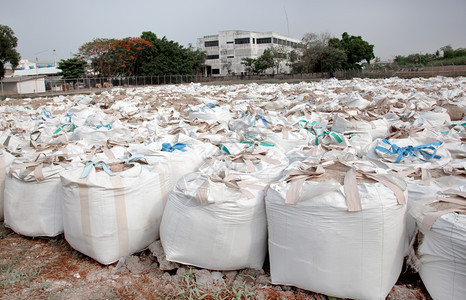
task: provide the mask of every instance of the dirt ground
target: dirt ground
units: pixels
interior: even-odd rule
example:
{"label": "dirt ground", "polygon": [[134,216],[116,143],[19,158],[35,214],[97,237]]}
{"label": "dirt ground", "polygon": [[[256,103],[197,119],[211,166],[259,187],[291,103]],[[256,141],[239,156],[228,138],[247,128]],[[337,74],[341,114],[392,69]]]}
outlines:
{"label": "dirt ground", "polygon": [[[0,223],[0,299],[323,299],[336,299],[293,287],[276,285],[271,284],[267,260],[262,270],[244,269],[246,270],[218,272],[170,263],[164,259],[160,243],[154,243],[146,250],[106,267],[72,249],[62,235],[54,238],[27,238],[13,232]],[[386,299],[431,299],[418,276],[406,269]]]}

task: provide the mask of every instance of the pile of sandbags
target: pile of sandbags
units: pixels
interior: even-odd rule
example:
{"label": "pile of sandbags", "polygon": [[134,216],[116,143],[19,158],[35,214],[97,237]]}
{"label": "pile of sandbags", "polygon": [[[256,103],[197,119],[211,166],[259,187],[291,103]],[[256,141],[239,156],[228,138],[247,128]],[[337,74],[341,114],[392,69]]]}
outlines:
{"label": "pile of sandbags", "polygon": [[[394,77],[385,79],[326,80],[293,84],[243,84],[218,86],[195,84],[116,88],[97,95],[80,95],[30,99],[6,99],[1,105],[0,136],[0,187],[4,191],[1,200],[5,224],[18,233],[29,236],[53,236],[63,232],[72,247],[106,265],[143,249],[160,236],[169,260],[211,269],[228,270],[248,267],[260,269],[269,248],[272,283],[293,285],[325,294],[346,298],[384,298],[398,277],[406,253],[407,236],[411,242],[410,259],[433,296],[448,290],[455,296],[464,293],[455,280],[446,280],[447,276],[462,278],[461,268],[435,277],[436,269],[444,266],[433,261],[457,262],[455,253],[426,250],[438,222],[462,220],[462,209],[456,209],[439,218],[427,229],[420,224],[446,198],[453,198],[459,204],[465,188],[459,179],[466,174],[465,116],[466,100],[464,78],[418,78],[406,80]],[[462,224],[453,223],[460,239],[453,245],[462,245]],[[445,193],[449,188],[459,192],[454,197]]]}

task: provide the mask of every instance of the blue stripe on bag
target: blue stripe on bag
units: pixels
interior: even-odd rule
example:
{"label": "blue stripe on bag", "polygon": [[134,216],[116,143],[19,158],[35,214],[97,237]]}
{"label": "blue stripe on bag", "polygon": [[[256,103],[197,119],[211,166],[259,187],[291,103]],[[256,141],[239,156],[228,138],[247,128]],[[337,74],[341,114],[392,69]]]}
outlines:
{"label": "blue stripe on bag", "polygon": [[[416,146],[412,146],[400,147],[395,144],[391,144],[388,140],[384,139],[382,141],[390,146],[390,150],[377,145],[376,149],[384,153],[392,155],[398,155],[397,159],[396,159],[395,163],[399,163],[404,157],[416,157],[425,162],[432,159],[440,159],[441,156],[436,155],[437,151],[437,147],[442,145],[442,142],[437,142]],[[427,151],[431,150],[432,152]]]}
{"label": "blue stripe on bag", "polygon": [[164,143],[163,142],[161,151],[170,152],[174,152],[172,151],[178,150],[184,152],[188,151],[185,149],[184,148],[188,145],[183,143],[178,143],[172,146],[170,143]]}
{"label": "blue stripe on bag", "polygon": [[95,162],[91,162],[88,162],[84,168],[82,175],[81,174],[80,178],[86,178],[89,174],[93,166],[98,167],[102,167],[102,168],[105,172],[111,176],[115,176],[115,174],[111,171],[110,167],[104,162],[103,161]]}
{"label": "blue stripe on bag", "polygon": [[97,126],[96,124],[96,129],[99,129],[103,127],[107,128],[109,130],[113,129],[112,128],[111,124],[105,124],[107,125],[102,124],[98,124]]}

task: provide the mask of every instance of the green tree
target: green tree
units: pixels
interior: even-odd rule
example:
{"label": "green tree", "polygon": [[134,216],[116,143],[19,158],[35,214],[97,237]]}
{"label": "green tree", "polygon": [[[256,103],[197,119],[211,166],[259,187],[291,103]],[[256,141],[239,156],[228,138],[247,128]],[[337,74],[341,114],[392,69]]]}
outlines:
{"label": "green tree", "polygon": [[283,61],[287,59],[287,52],[284,48],[283,46],[279,47],[272,47],[265,50],[262,56],[266,56],[267,61],[269,66],[268,68],[272,68],[274,74],[279,74],[280,72],[280,67]]}
{"label": "green tree", "polygon": [[160,39],[152,32],[142,32],[141,38],[150,42],[153,46],[143,49],[141,56],[141,64],[139,70],[140,75],[150,76],[153,75],[190,74],[188,75],[195,74],[200,70],[200,66],[205,62],[205,53],[201,51],[193,49],[191,45],[187,48],[184,47],[173,41],[169,41],[164,37]]}
{"label": "green tree", "polygon": [[241,64],[245,66],[245,70],[247,74],[251,74],[255,73],[255,65],[257,60],[253,58],[247,57],[244,58],[242,58],[241,63]]}
{"label": "green tree", "polygon": [[407,58],[406,56],[398,55],[397,55],[394,60],[395,63],[401,66],[405,66],[407,63]]}
{"label": "green tree", "polygon": [[319,35],[315,33],[308,33],[303,36],[302,42],[299,46],[301,53],[301,58],[303,62],[304,67],[304,71],[309,73],[312,72],[319,72],[323,71],[323,62],[326,49],[329,45],[330,35],[329,33],[322,33]]}
{"label": "green tree", "polygon": [[91,65],[95,72],[102,76],[117,76],[138,75],[138,71],[141,63],[143,50],[151,46],[150,42],[138,37],[129,37],[122,39],[96,39],[81,46],[78,56],[91,62]]}
{"label": "green tree", "polygon": [[288,53],[288,63],[292,73],[304,73],[305,71],[305,67],[304,63],[301,59],[299,52],[295,49]]}
{"label": "green tree", "polygon": [[271,68],[274,69],[275,63],[274,57],[275,53],[273,48],[269,48],[264,51],[262,55],[257,58],[256,59],[254,65],[253,72],[259,74],[265,73],[267,69]]}
{"label": "green tree", "polygon": [[322,65],[322,71],[325,72],[329,72],[332,77],[334,72],[340,69],[343,69],[344,65],[346,61],[346,53],[341,49],[335,48],[330,46],[325,48],[323,52]]}
{"label": "green tree", "polygon": [[80,48],[78,53],[78,57],[83,59],[89,61],[93,70],[101,76],[110,76],[114,75],[115,61],[115,56],[113,50],[113,45],[116,40],[112,39],[97,38],[90,42],[83,44]]}
{"label": "green tree", "polygon": [[336,70],[344,67],[346,63],[346,52],[343,50],[330,43],[332,39],[330,33],[323,33],[319,34],[313,33],[307,33],[303,38],[301,44],[296,48],[297,57],[292,57],[291,61],[293,61],[292,66],[294,72],[328,72],[332,73]]}
{"label": "green tree", "polygon": [[446,59],[449,59],[454,57],[454,51],[451,45],[448,45],[440,48],[444,53],[443,57]]}
{"label": "green tree", "polygon": [[346,31],[342,35],[342,39],[332,38],[329,42],[329,46],[341,49],[345,51],[347,56],[347,60],[345,65],[345,69],[361,68],[359,63],[365,59],[369,65],[371,59],[375,58],[373,50],[374,46],[363,40],[361,36],[350,36]]}
{"label": "green tree", "polygon": [[66,79],[78,78],[85,74],[86,70],[87,62],[81,59],[77,58],[72,58],[70,59],[64,60],[60,60],[58,64],[58,68],[63,72],[59,73]]}
{"label": "green tree", "polygon": [[14,70],[18,66],[20,58],[20,54],[16,51],[17,43],[17,39],[14,34],[13,30],[8,26],[4,25],[0,25],[0,79],[4,78],[5,72],[5,64],[9,62]]}

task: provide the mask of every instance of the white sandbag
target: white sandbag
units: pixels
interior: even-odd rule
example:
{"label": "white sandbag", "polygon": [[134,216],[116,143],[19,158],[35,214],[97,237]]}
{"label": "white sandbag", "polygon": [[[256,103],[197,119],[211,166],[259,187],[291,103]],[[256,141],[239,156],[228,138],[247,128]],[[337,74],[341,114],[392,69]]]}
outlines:
{"label": "white sandbag", "polygon": [[369,133],[373,139],[380,138],[385,138],[390,134],[389,130],[390,124],[384,119],[379,119],[368,121],[356,119],[350,121],[339,115],[335,115],[333,119],[333,124],[331,130],[334,131],[344,133]]}
{"label": "white sandbag", "polygon": [[366,107],[370,105],[370,101],[367,100],[361,97],[359,93],[354,92],[347,95],[345,94],[341,95],[340,102],[340,103],[345,105],[350,108],[356,108],[360,110],[364,110]]}
{"label": "white sandbag", "polygon": [[4,204],[4,216],[6,225],[16,232],[23,235],[32,237],[41,236],[55,236],[63,232],[62,196],[60,192],[60,174],[65,168],[55,160],[40,157],[34,161],[24,158],[15,159],[7,170],[8,174],[5,181]]}
{"label": "white sandbag", "polygon": [[419,117],[416,121],[414,125],[419,126],[430,126],[435,128],[443,125],[448,124],[451,122],[450,116],[448,114],[445,109],[445,112],[437,111],[439,112],[431,111],[419,112]]}
{"label": "white sandbag", "polygon": [[250,129],[258,128],[262,129],[266,128],[270,126],[281,125],[287,125],[288,121],[283,117],[276,116],[270,115],[266,115],[259,113],[255,113],[251,114],[243,113],[240,118],[233,119],[229,123],[229,129],[233,131],[248,133]]}
{"label": "white sandbag", "polygon": [[77,168],[61,173],[63,196],[64,231],[66,240],[73,248],[103,264],[111,264],[123,257],[140,251],[159,238],[159,229],[167,194],[169,179],[168,171],[163,165],[147,167],[129,160],[125,165],[132,168],[126,170],[111,172],[106,165],[96,164],[103,167],[107,171],[98,171],[93,163],[84,167]]}
{"label": "white sandbag", "polygon": [[350,146],[356,153],[359,157],[361,157],[368,152],[373,141],[373,140],[372,136],[368,133],[364,133],[360,132],[358,133],[354,133],[346,135],[348,142]]}
{"label": "white sandbag", "polygon": [[191,135],[191,137],[195,138],[201,141],[206,143],[210,143],[214,145],[218,145],[218,146],[223,143],[238,143],[242,140],[241,139],[240,135],[235,132],[231,131],[227,131],[225,132],[212,134],[206,133],[201,133],[196,135],[198,136]]}
{"label": "white sandbag", "polygon": [[231,114],[229,105],[223,105],[221,106],[211,103],[201,105],[195,106],[189,106],[189,120],[191,121],[195,119],[204,120],[210,120],[223,122],[227,123],[232,116],[232,112]]}
{"label": "white sandbag", "polygon": [[[314,179],[323,173],[321,168],[297,163],[289,169],[288,175],[278,182],[272,183],[266,193],[266,207],[268,227],[271,280],[273,284],[290,285],[335,297],[359,299],[384,299],[397,280],[401,271],[407,244],[405,221],[406,207],[404,200],[407,195],[403,180],[392,175],[383,176],[382,183],[365,182],[357,183],[354,170],[350,170],[343,185],[334,179],[333,173],[327,175],[328,169],[322,176],[328,176],[323,179]],[[396,193],[386,186],[393,187]]]}
{"label": "white sandbag", "polygon": [[378,164],[381,168],[397,170],[403,170],[409,168],[422,168],[429,169],[440,168],[447,164],[451,159],[451,155],[447,149],[443,147],[443,143],[433,138],[415,138],[410,137],[403,139],[394,139],[390,140],[384,139],[378,139],[374,141],[370,147],[369,151],[366,155],[366,158]]}
{"label": "white sandbag", "polygon": [[418,272],[428,292],[433,299],[463,299],[466,294],[466,206],[464,203],[465,190],[453,190],[457,187],[454,187],[446,191],[446,197],[439,202],[434,202],[433,204],[431,200],[416,202],[410,210],[410,214],[416,219],[417,227],[419,228],[418,239],[418,246],[413,246],[410,256],[411,263]]}
{"label": "white sandbag", "polygon": [[0,221],[4,220],[4,192],[5,188],[6,172],[9,167],[14,160],[15,158],[14,156],[4,150],[0,149]]}
{"label": "white sandbag", "polygon": [[132,136],[130,129],[124,126],[119,122],[115,122],[112,124],[108,123],[104,124],[98,124],[92,127],[86,126],[82,126],[75,129],[72,136],[71,141],[77,141],[82,140],[86,142],[89,146],[102,144],[100,143],[109,140],[107,139],[112,139],[120,142],[131,140]]}
{"label": "white sandbag", "polygon": [[133,145],[127,149],[132,154],[143,154],[151,165],[154,162],[163,162],[168,163],[170,175],[170,189],[174,186],[179,179],[186,174],[197,171],[200,166],[205,162],[206,158],[219,154],[219,148],[209,143],[205,143],[191,138],[182,134],[171,136],[163,136],[155,142],[147,145]]}
{"label": "white sandbag", "polygon": [[263,195],[265,184],[249,186],[243,182],[244,177],[234,175],[230,177],[217,176],[210,177],[200,173],[192,173],[183,177],[169,194],[169,198],[163,215],[160,236],[165,253],[168,260],[214,270],[233,270],[245,268],[261,269],[263,265],[267,247],[267,227]]}
{"label": "white sandbag", "polygon": [[282,172],[288,165],[288,160],[285,154],[274,147],[257,146],[251,147],[247,146],[240,151],[235,151],[235,149],[239,149],[247,144],[241,143],[243,144],[221,144],[220,149],[224,152],[232,155],[227,155],[212,157],[211,159],[201,166],[200,170],[205,173],[210,175],[215,173],[219,170],[223,170],[228,169],[229,174],[248,175],[260,182],[269,183],[281,177]]}
{"label": "white sandbag", "polygon": [[308,145],[309,141],[309,134],[305,129],[301,128],[296,130],[289,126],[276,126],[269,129],[264,130],[262,134],[265,140],[272,142],[276,148],[286,154],[288,152],[298,147]]}
{"label": "white sandbag", "polygon": [[302,161],[310,157],[317,157],[322,155],[325,151],[320,144],[319,146],[302,146],[294,149],[286,153],[286,155],[288,159],[290,164],[291,164],[297,161]]}
{"label": "white sandbag", "polygon": [[13,130],[7,130],[0,133],[0,144],[7,149],[11,153],[15,153],[20,154],[31,149],[29,136],[25,132],[21,132]]}

